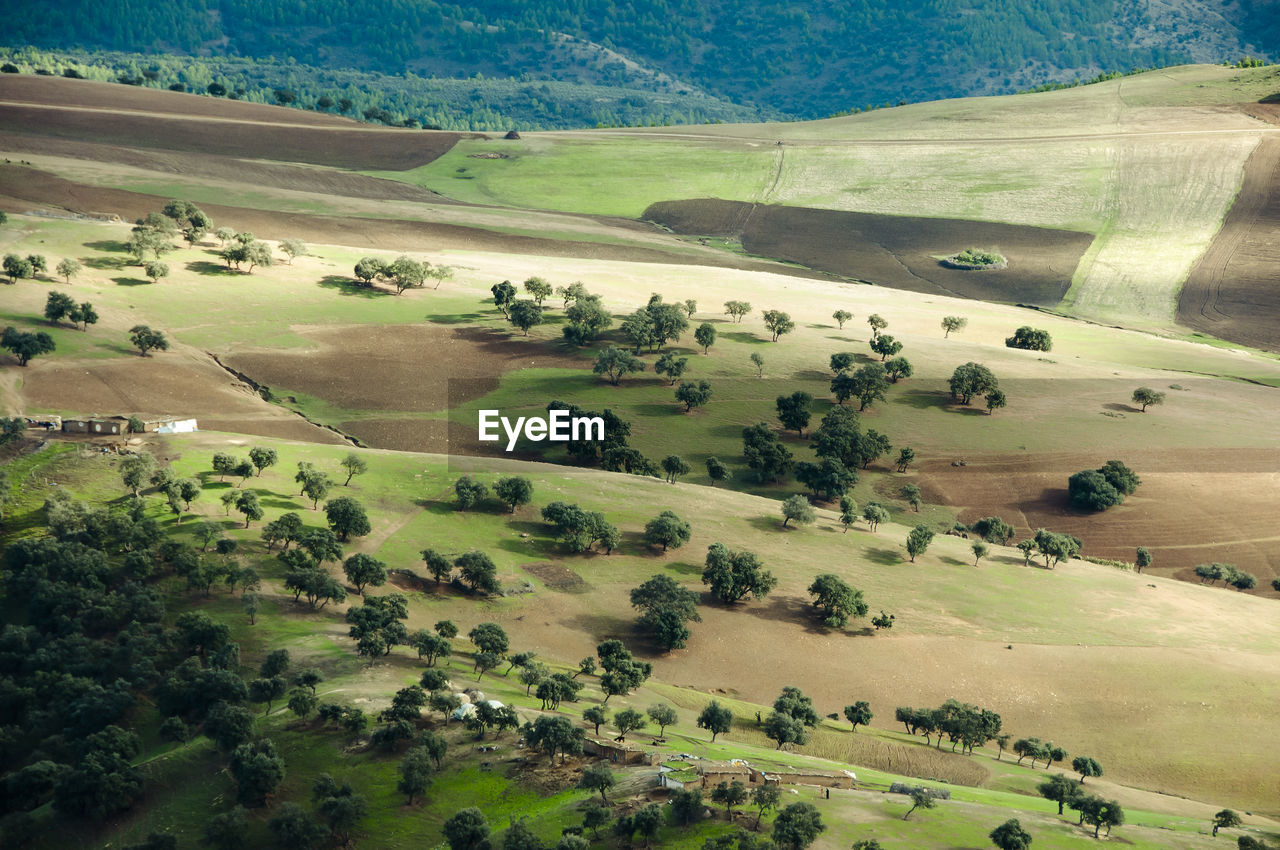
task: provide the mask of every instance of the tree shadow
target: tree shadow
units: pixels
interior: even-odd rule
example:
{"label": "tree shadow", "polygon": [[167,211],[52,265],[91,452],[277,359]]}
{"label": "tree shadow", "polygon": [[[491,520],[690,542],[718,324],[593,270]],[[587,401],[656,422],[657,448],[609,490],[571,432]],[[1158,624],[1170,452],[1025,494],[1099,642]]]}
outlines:
{"label": "tree shadow", "polygon": [[125,268],[132,264],[131,258],[119,257],[90,257],[82,260],[83,265],[89,268],[100,270],[113,270],[117,271]]}
{"label": "tree shadow", "polygon": [[128,253],[128,247],[127,242],[111,240],[98,240],[100,241],[87,242],[83,243],[83,247],[93,250],[111,253]]}
{"label": "tree shadow", "polygon": [[662,403],[644,403],[632,406],[632,410],[637,414],[651,417],[675,415],[685,415],[684,405],[674,400],[670,404]]}
{"label": "tree shadow", "polygon": [[369,286],[362,285],[347,276],[339,275],[326,275],[317,282],[319,287],[338,291],[339,294],[350,297],[357,297],[369,299],[387,297],[394,297],[394,294],[388,291]]}
{"label": "tree shadow", "polygon": [[423,509],[435,515],[450,515],[458,512],[454,502],[440,499],[419,499],[414,501],[414,504]]}
{"label": "tree shadow", "polygon": [[[558,620],[561,624],[586,634],[596,641],[611,639],[621,639],[634,649],[637,636],[633,620],[627,618],[601,613],[584,613]],[[646,640],[645,642],[649,646],[653,645]]]}
{"label": "tree shadow", "polygon": [[141,279],[125,277],[112,278],[113,282],[121,286],[147,286],[152,285],[152,281],[148,279]]}
{"label": "tree shadow", "polygon": [[870,548],[865,551],[864,556],[873,563],[885,566],[892,566],[903,562],[903,554],[896,549],[875,548]]}
{"label": "tree shadow", "polygon": [[273,497],[259,500],[264,507],[276,508],[294,511],[301,510],[307,507],[301,503],[288,498]]}
{"label": "tree shadow", "polygon": [[949,392],[937,390],[908,389],[900,393],[895,393],[891,399],[892,403],[908,405],[916,409],[939,408],[952,410],[960,414],[986,416],[986,412],[976,407],[963,405],[953,399]]}
{"label": "tree shadow", "polygon": [[425,320],[434,324],[451,325],[470,325],[482,320],[495,317],[486,314],[472,313],[436,314],[426,316]]}
{"label": "tree shadow", "polygon": [[[681,575],[694,576],[701,576],[703,568],[695,563],[680,561],[671,561],[666,564],[666,568]],[[664,555],[660,549],[654,550],[656,554],[660,556]]]}
{"label": "tree shadow", "polygon": [[763,338],[755,334],[743,331],[728,332],[727,331],[720,334],[722,338],[745,344],[756,345],[768,345],[772,344],[770,338]]}
{"label": "tree shadow", "polygon": [[1102,405],[1103,409],[1114,411],[1129,413],[1141,413],[1142,411],[1137,407],[1128,404],[1118,403],[1107,403]]}
{"label": "tree shadow", "polygon": [[788,532],[799,530],[800,527],[789,525],[784,529],[782,525],[783,520],[780,513],[776,516],[754,516],[747,519],[748,523],[754,528],[761,531],[772,532]]}
{"label": "tree shadow", "polygon": [[544,557],[560,557],[564,553],[557,552],[554,544],[548,541],[541,541],[530,538],[508,538],[498,541],[497,545],[499,549],[527,558],[543,556]]}
{"label": "tree shadow", "polygon": [[734,606],[739,612],[762,620],[791,623],[801,626],[807,633],[829,635],[838,633],[842,630],[829,629],[823,625],[809,599],[801,597],[772,594],[763,601],[754,601]]}
{"label": "tree shadow", "polygon": [[197,260],[186,263],[186,268],[195,273],[203,275],[228,276],[239,276],[245,273],[241,271],[229,268],[223,264]]}
{"label": "tree shadow", "polygon": [[945,564],[953,566],[973,566],[973,565],[963,560],[950,556],[945,555],[939,557],[939,560]]}
{"label": "tree shadow", "polygon": [[812,370],[805,370],[793,373],[792,378],[796,380],[812,380],[828,382],[832,380],[835,376],[830,371]]}

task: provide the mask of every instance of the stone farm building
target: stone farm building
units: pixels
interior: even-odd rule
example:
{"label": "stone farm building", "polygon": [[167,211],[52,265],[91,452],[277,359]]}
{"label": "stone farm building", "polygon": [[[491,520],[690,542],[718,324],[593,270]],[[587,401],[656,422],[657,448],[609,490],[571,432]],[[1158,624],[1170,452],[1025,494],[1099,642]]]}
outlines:
{"label": "stone farm building", "polygon": [[[99,416],[95,415],[85,418],[68,418],[61,420],[61,430],[66,433],[74,433],[96,435],[123,435],[129,433],[129,422],[131,417],[119,415],[109,416]],[[188,433],[198,430],[196,420],[192,418],[138,416],[143,424],[143,432],[163,434]]]}
{"label": "stone farm building", "polygon": [[821,787],[851,789],[856,781],[856,775],[851,771],[834,771],[779,769],[762,770],[743,763],[712,763],[699,765],[700,785],[705,788],[712,788],[722,782],[740,781],[749,786],[755,784],[812,785]]}
{"label": "stone farm building", "polygon": [[583,742],[583,752],[588,755],[594,755],[620,765],[634,765],[639,764],[652,766],[659,764],[660,759],[656,752],[649,752],[625,742],[612,741],[587,735]]}

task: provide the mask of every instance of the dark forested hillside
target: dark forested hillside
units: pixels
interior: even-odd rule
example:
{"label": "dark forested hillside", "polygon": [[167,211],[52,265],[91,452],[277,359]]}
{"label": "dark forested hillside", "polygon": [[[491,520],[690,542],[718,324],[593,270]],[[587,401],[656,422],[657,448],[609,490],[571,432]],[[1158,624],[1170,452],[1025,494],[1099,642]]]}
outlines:
{"label": "dark forested hillside", "polygon": [[324,67],[346,67],[395,74],[408,70],[441,76],[492,76],[596,84],[674,93],[693,90],[799,117],[821,116],[871,104],[1010,90],[1094,73],[1194,60],[1220,61],[1247,52],[1267,54],[1277,32],[1275,2],[1258,0],[1224,6],[1210,0],[1182,0],[1167,13],[1130,0],[804,0],[786,3],[763,0],[651,0],[642,4],[609,0],[481,0],[457,5],[421,0],[65,0],[56,4],[8,3],[3,43],[51,48],[104,48],[127,51],[270,57]]}

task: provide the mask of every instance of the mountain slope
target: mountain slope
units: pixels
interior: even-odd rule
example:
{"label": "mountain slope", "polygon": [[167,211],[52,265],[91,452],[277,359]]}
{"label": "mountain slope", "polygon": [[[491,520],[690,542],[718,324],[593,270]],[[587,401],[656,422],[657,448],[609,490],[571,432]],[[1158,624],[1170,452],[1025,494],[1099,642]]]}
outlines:
{"label": "mountain slope", "polygon": [[1217,61],[1271,45],[1275,25],[1261,0],[1223,5],[1201,0],[1150,4],[1121,0],[916,0],[892,5],[843,0],[794,4],[661,0],[639,5],[600,0],[550,5],[526,0],[490,0],[457,6],[422,0],[387,3],[359,0],[310,5],[299,0],[196,0],[190,3],[165,0],[87,2],[75,0],[52,7],[34,6],[9,10],[3,43],[51,48],[82,47],[198,55],[272,56],[321,66],[466,77],[476,75],[568,81],[673,93],[700,91],[799,117],[816,117],[870,104],[998,92],[1110,70],[1170,64],[1181,61]]}

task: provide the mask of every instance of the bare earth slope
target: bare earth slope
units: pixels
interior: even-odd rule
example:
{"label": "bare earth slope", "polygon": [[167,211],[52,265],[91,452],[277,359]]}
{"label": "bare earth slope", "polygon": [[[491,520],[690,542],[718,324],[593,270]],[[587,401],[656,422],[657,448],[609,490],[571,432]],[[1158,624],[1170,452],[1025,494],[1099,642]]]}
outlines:
{"label": "bare earth slope", "polygon": [[0,130],[64,139],[90,139],[101,143],[202,153],[252,157],[339,167],[411,168],[431,162],[466,134],[374,127],[339,118],[302,111],[106,83],[4,75],[0,79]]}

